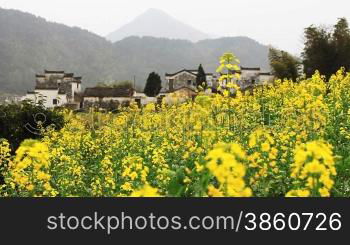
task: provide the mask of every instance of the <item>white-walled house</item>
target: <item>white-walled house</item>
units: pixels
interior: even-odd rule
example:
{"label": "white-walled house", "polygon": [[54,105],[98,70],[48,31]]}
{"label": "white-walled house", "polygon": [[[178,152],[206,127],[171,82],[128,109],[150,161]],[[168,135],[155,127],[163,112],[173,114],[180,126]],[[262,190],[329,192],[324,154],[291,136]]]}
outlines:
{"label": "white-walled house", "polygon": [[[184,97],[185,100],[195,97],[197,94],[196,81],[198,70],[190,70],[184,69],[172,74],[166,73],[166,77],[165,85],[157,97],[147,97],[144,93],[135,91],[133,88],[115,88],[101,87],[87,88],[83,94],[81,90],[81,77],[75,77],[73,73],[66,73],[63,71],[51,71],[45,70],[44,74],[36,74],[36,85],[34,91],[30,91],[26,95],[22,97],[22,100],[30,100],[36,103],[42,102],[46,108],[53,108],[59,106],[68,106],[75,109],[82,106],[85,108],[93,106],[112,108],[121,105],[127,105],[134,101],[140,106],[152,103],[158,103],[164,99],[169,102],[174,100],[174,98]],[[239,73],[240,77],[233,80],[243,89],[247,89],[255,86],[273,81],[273,76],[268,72],[262,72],[260,68],[241,67],[239,71],[233,73]],[[215,94],[217,86],[225,87],[226,81],[219,82],[218,78],[221,74],[206,73],[206,79],[210,94],[212,90]]]}
{"label": "white-walled house", "polygon": [[271,82],[274,78],[274,76],[269,72],[261,71],[261,68],[257,68],[241,67],[240,72],[240,76],[241,76],[239,80],[250,83],[255,85],[259,85],[267,82]]}
{"label": "white-walled house", "polygon": [[139,92],[135,91],[133,95],[133,99],[139,106],[144,105],[146,105],[152,103],[157,103],[159,95],[156,97],[148,97],[145,93],[141,92]]}
{"label": "white-walled house", "polygon": [[[233,81],[237,83],[242,89],[245,89],[254,86],[272,82],[274,77],[271,73],[262,71],[260,67],[240,67],[240,70],[233,72],[234,74],[238,73],[240,76],[240,78],[234,78]],[[184,69],[172,74],[166,73],[165,76],[166,81],[164,89],[161,90],[163,94],[170,93],[178,89],[186,87],[192,89],[196,90],[196,79],[198,72],[197,70],[190,70]],[[224,87],[226,86],[226,81],[219,81],[220,74],[206,73],[206,78],[208,87],[215,89],[219,86]]]}
{"label": "white-walled house", "polygon": [[[240,71],[234,71],[233,74],[238,74],[240,78],[236,77],[233,78],[233,82],[236,82],[238,86],[239,85],[242,90],[259,85],[270,83],[274,80],[274,76],[269,72],[267,72],[261,71],[261,68],[257,67],[256,68],[252,67],[240,67]],[[220,87],[225,87],[226,85],[226,81],[224,80],[219,83]]]}
{"label": "white-walled house", "polygon": [[271,83],[274,79],[275,77],[269,72],[261,72],[259,75],[259,84]]}
{"label": "white-walled house", "polygon": [[27,92],[27,93],[23,98],[22,96],[22,100],[29,100],[35,102],[33,103],[38,103],[41,101],[45,107],[50,108],[61,106],[67,104],[67,96],[64,94],[59,94],[57,89],[36,89],[33,91]]}
{"label": "white-walled house", "polygon": [[51,71],[45,70],[44,74],[36,74],[36,85],[34,91],[29,91],[26,95],[22,97],[22,101],[25,100],[29,100],[37,104],[37,103],[41,102],[44,106],[48,108],[52,108],[60,106],[64,106],[69,104],[76,108],[79,107],[80,102],[78,98],[81,91],[81,77],[74,77],[74,73],[66,73],[63,71]]}
{"label": "white-walled house", "polygon": [[[184,69],[175,73],[169,74],[171,73],[166,73],[165,76],[165,90],[169,92],[171,92],[181,88],[186,87],[193,89],[196,89],[196,80],[198,72],[198,70],[192,70]],[[214,86],[216,79],[215,75],[212,73],[206,73],[206,75],[207,85],[210,87]]]}

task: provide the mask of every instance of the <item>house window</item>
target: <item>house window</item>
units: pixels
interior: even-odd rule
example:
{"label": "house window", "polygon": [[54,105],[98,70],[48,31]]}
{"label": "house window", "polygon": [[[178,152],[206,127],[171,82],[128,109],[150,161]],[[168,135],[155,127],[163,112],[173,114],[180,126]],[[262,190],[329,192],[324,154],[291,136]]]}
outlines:
{"label": "house window", "polygon": [[57,105],[58,104],[58,100],[57,99],[53,99],[53,105]]}
{"label": "house window", "polygon": [[192,85],[192,80],[188,80],[187,83],[187,85]]}
{"label": "house window", "polygon": [[135,101],[137,104],[139,108],[140,108],[142,104],[141,103],[141,99],[137,98],[136,100],[135,98]]}

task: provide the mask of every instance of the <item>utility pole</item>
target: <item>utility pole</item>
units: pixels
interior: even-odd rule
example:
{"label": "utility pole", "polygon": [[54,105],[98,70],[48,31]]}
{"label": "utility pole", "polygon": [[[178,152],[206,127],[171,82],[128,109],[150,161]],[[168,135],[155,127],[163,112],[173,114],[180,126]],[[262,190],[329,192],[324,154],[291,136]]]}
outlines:
{"label": "utility pole", "polygon": [[136,90],[136,76],[134,74],[134,85],[133,85],[135,92]]}

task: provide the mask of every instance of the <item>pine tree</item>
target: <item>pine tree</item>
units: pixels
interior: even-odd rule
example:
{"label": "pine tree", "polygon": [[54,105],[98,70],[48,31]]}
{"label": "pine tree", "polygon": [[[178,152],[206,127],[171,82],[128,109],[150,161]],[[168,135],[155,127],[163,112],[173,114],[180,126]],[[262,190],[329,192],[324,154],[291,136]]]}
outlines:
{"label": "pine tree", "polygon": [[160,77],[157,73],[153,72],[151,73],[150,73],[145,86],[144,92],[147,96],[152,97],[156,97],[159,93],[162,87],[161,86],[162,82]]}
{"label": "pine tree", "polygon": [[206,74],[202,66],[202,64],[200,64],[198,68],[198,71],[196,79],[196,83],[197,87],[201,87],[200,86],[204,88],[205,89],[207,87]]}

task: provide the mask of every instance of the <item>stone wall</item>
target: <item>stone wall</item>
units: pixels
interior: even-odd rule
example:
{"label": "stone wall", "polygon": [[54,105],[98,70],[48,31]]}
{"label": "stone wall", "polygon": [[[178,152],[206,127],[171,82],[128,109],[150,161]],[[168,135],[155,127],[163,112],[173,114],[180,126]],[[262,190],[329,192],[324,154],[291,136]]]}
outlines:
{"label": "stone wall", "polygon": [[[196,85],[196,76],[188,73],[182,73],[174,77],[173,84],[173,89],[175,90],[185,86],[186,87],[195,87]],[[191,81],[191,83],[188,82]]]}

